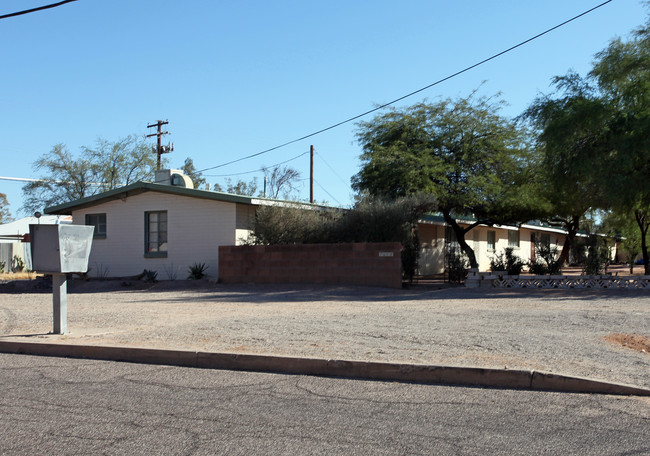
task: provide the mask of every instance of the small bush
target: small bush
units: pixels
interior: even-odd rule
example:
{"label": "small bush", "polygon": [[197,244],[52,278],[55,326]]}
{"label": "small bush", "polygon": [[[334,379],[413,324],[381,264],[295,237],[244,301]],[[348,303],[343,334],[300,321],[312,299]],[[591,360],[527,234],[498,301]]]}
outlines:
{"label": "small bush", "polygon": [[95,262],[96,276],[101,279],[104,279],[108,277],[109,269],[109,267],[99,263]]}
{"label": "small bush", "polygon": [[191,280],[197,280],[201,279],[205,276],[205,272],[208,268],[205,263],[195,263],[195,264],[189,267],[189,272],[188,279]]}
{"label": "small bush", "polygon": [[449,252],[447,268],[448,275],[448,279],[450,283],[462,283],[467,278],[468,272],[469,262],[463,253],[458,251],[454,249]]}
{"label": "small bush", "polygon": [[599,275],[606,271],[610,261],[609,250],[606,240],[602,240],[596,237],[591,237],[587,244],[587,253],[582,273],[586,275]]}
{"label": "small bush", "polygon": [[163,265],[164,270],[169,280],[173,281],[177,279],[178,271],[177,267],[174,266],[173,261],[169,267],[167,265]]}
{"label": "small bush", "polygon": [[529,262],[529,271],[534,274],[539,275],[549,274],[554,275],[561,273],[561,266],[558,260],[558,251],[557,247],[552,247],[548,244],[544,243],[535,244],[535,248],[536,260]]}
{"label": "small bush", "polygon": [[538,275],[545,275],[549,273],[548,269],[546,265],[538,261],[531,261],[528,266],[529,267],[529,271],[531,274]]}
{"label": "small bush", "polygon": [[157,282],[157,275],[158,275],[157,271],[149,270],[144,269],[144,275],[143,280],[148,283],[153,283]]}
{"label": "small bush", "polygon": [[24,262],[22,258],[17,255],[14,255],[12,261],[12,272],[22,272],[24,269]]}
{"label": "small bush", "polygon": [[4,273],[5,271],[6,262],[2,261],[0,261],[0,273]]}
{"label": "small bush", "polygon": [[490,263],[491,269],[493,271],[506,271],[508,275],[520,275],[522,270],[526,263],[521,258],[513,254],[514,250],[511,246],[504,250],[504,252],[493,258]]}

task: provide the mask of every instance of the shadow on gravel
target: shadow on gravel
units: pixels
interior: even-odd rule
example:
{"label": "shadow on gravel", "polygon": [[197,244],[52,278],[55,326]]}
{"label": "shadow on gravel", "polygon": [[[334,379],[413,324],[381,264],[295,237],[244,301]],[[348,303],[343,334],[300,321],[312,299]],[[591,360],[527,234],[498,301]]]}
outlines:
{"label": "shadow on gravel", "polygon": [[[114,293],[150,293],[152,301],[182,302],[199,300],[206,301],[237,302],[260,302],[342,301],[359,302],[390,301],[395,302],[408,301],[513,299],[532,298],[553,301],[605,299],[609,301],[623,299],[641,299],[650,298],[650,290],[607,289],[471,289],[446,284],[440,285],[421,285],[415,284],[403,289],[394,289],[373,287],[290,284],[275,285],[261,284],[217,284],[204,280],[193,281],[189,280],[163,281],[148,283],[137,280],[86,280],[73,278],[68,280],[68,294]],[[52,293],[51,279],[47,277],[33,280],[16,280],[0,284],[0,293]],[[193,296],[168,298],[161,295],[167,292],[179,292],[189,292]]]}

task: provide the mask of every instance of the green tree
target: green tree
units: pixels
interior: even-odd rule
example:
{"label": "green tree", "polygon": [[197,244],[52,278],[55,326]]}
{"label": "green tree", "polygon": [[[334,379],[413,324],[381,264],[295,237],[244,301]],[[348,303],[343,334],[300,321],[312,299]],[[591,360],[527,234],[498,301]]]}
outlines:
{"label": "green tree", "polygon": [[[501,101],[497,98],[477,97],[472,93],[469,97],[453,100],[448,99],[432,103],[421,103],[402,109],[393,108],[369,121],[358,123],[357,138],[363,149],[361,170],[353,179],[353,188],[362,193],[394,199],[401,196],[423,192],[432,195],[437,201],[436,208],[454,232],[461,248],[468,257],[471,267],[478,267],[474,252],[465,240],[465,234],[480,224],[504,223],[525,220],[534,208],[534,202],[529,198],[525,185],[528,179],[529,151],[526,132],[514,122],[500,115]],[[460,227],[456,217],[470,215],[477,221],[466,227]]]}
{"label": "green tree", "polygon": [[[94,181],[100,183],[99,190],[104,191],[123,186],[139,181],[153,180],[155,170],[157,166],[156,155],[152,153],[151,148],[146,142],[135,135],[131,135],[113,142],[108,141],[102,138],[98,138],[93,148],[82,147],[82,156],[90,165]],[[166,159],[162,163],[167,164]]]}
{"label": "green tree", "polygon": [[0,193],[0,224],[2,223],[6,223],[10,221],[11,221],[11,214],[9,210],[9,203],[7,199],[6,194]]}
{"label": "green tree", "polygon": [[537,128],[537,145],[538,155],[536,163],[535,181],[537,186],[537,194],[545,213],[542,218],[551,225],[560,227],[568,232],[558,261],[560,265],[566,263],[571,248],[586,213],[592,209],[608,207],[607,193],[602,183],[603,173],[609,168],[608,137],[607,123],[612,115],[611,106],[601,98],[597,90],[574,72],[565,76],[554,78],[555,94],[538,97],[523,115]]}
{"label": "green tree", "polygon": [[[650,218],[646,217],[646,220],[643,221],[644,231],[640,231],[637,218],[637,214],[632,214],[626,211],[622,212],[609,211],[603,216],[602,223],[599,229],[611,238],[620,240],[620,246],[626,253],[629,259],[630,274],[632,274],[635,260],[642,251],[642,236],[647,236],[648,223],[650,223]],[[644,214],[638,214],[640,217]]]}
{"label": "green tree", "polygon": [[603,181],[617,211],[633,213],[638,227],[646,274],[650,274],[650,258],[646,236],[650,222],[650,187],[647,183],[647,179],[650,174],[650,64],[650,19],[646,25],[635,30],[628,41],[618,38],[611,41],[606,49],[596,55],[596,61],[590,76],[597,82],[604,97],[615,111],[609,122],[610,147],[608,151],[610,156],[609,167]]}
{"label": "green tree", "polygon": [[226,184],[225,188],[217,183],[214,186],[214,190],[238,195],[251,196],[255,196],[257,192],[258,186],[258,182],[256,177],[248,182],[240,179],[234,182],[231,178],[226,178]]}
{"label": "green tree", "polygon": [[57,144],[47,153],[38,158],[33,165],[34,170],[40,175],[39,179],[24,186],[23,191],[25,198],[23,209],[28,212],[40,211],[45,207],[64,203],[92,195],[141,180],[153,180],[156,166],[156,160],[148,145],[134,136],[130,136],[114,142],[98,139],[94,148],[82,147],[80,156],[75,157],[64,144]]}
{"label": "green tree", "polygon": [[195,188],[197,189],[201,187],[206,185],[207,181],[202,175],[202,173],[198,172],[195,167],[193,161],[190,157],[187,157],[184,162],[183,166],[180,168],[183,172],[183,173],[191,178]]}

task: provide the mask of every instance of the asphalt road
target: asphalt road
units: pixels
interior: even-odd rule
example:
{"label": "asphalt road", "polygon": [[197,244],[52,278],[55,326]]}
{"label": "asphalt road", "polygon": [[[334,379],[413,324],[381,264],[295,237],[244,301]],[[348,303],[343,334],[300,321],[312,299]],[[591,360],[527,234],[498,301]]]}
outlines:
{"label": "asphalt road", "polygon": [[0,359],[0,454],[383,454],[579,454],[583,455],[650,454],[650,400],[641,398],[436,386],[210,370],[1,354]]}

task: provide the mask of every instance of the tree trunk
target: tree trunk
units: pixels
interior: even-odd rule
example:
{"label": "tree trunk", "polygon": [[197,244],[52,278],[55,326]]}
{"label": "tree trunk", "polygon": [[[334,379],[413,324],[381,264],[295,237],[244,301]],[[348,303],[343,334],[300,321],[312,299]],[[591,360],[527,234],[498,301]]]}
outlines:
{"label": "tree trunk", "polygon": [[572,216],[570,220],[565,224],[563,228],[567,231],[567,235],[564,241],[562,250],[560,255],[558,259],[559,265],[562,266],[566,263],[568,263],[568,259],[570,251],[572,245],[576,235],[579,228],[580,216]]}
{"label": "tree trunk", "polygon": [[646,237],[649,226],[647,214],[643,211],[637,209],[634,213],[638,225],[641,233],[641,245],[642,255],[644,267],[644,275],[650,275],[650,266],[648,250],[646,239]]}
{"label": "tree trunk", "polygon": [[457,242],[462,250],[467,256],[469,260],[471,268],[479,268],[473,249],[469,246],[465,240],[465,235],[467,231],[477,225],[473,224],[471,228],[465,230],[459,226],[455,219],[451,216],[449,212],[443,209],[442,213],[446,223],[451,227],[456,237]]}

